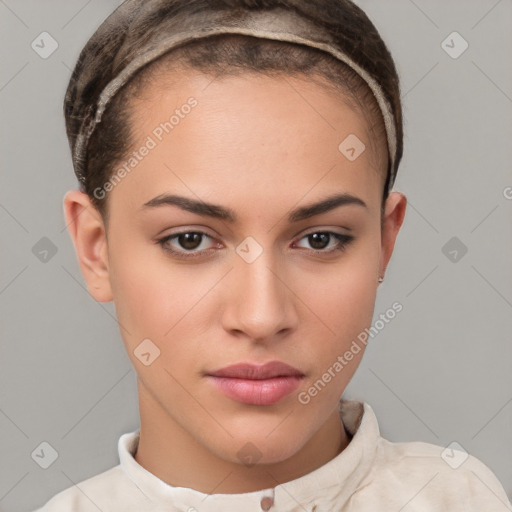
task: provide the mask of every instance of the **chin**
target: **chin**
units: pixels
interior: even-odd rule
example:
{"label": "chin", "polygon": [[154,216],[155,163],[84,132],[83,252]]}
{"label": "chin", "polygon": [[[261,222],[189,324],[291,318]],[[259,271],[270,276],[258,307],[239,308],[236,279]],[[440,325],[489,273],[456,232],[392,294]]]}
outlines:
{"label": "chin", "polygon": [[276,428],[276,423],[270,428],[254,425],[254,422],[244,430],[239,425],[236,430],[227,429],[231,432],[238,434],[233,437],[225,437],[214,449],[210,448],[218,457],[233,463],[245,465],[249,467],[255,464],[275,464],[288,459],[297,453],[308,441],[307,435],[303,432],[290,428],[286,429],[282,426]]}

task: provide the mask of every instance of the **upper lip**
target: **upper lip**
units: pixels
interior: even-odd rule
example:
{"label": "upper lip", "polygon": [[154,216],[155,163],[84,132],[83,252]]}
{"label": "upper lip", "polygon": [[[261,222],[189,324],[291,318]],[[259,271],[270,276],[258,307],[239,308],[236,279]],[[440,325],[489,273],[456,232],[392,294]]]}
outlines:
{"label": "upper lip", "polygon": [[207,374],[211,376],[259,380],[283,376],[303,376],[304,374],[297,369],[285,363],[278,361],[272,361],[262,365],[256,365],[249,363],[240,363],[228,366]]}

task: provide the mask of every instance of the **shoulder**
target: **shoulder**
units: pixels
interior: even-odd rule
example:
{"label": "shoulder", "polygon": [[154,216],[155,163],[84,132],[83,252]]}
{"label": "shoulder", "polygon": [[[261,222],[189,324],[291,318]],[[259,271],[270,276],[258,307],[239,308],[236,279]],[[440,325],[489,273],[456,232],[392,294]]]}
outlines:
{"label": "shoulder", "polygon": [[447,448],[424,442],[411,442],[395,443],[379,437],[374,465],[370,475],[371,485],[367,486],[377,495],[388,495],[392,503],[404,508],[408,503],[412,510],[443,510],[473,512],[484,510],[488,512],[504,512],[512,508],[503,487],[495,475],[482,461],[460,449],[455,449],[451,445]]}
{"label": "shoulder", "polygon": [[98,510],[114,510],[125,504],[134,505],[145,502],[147,500],[141,492],[125,474],[120,465],[118,465],[110,469],[80,482],[63,490],[54,496],[45,504],[34,512],[98,512]]}

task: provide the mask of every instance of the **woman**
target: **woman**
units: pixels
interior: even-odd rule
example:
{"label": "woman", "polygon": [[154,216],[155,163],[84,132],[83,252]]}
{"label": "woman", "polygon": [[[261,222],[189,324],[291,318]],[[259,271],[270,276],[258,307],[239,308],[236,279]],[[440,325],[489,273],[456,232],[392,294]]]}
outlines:
{"label": "woman", "polygon": [[80,188],[65,196],[65,216],[89,292],[98,302],[114,301],[124,345],[138,375],[140,431],[124,434],[119,441],[120,465],[64,491],[48,502],[40,511],[85,510],[275,511],[506,510],[508,500],[498,480],[485,465],[470,455],[456,470],[441,457],[442,448],[424,443],[392,443],[382,438],[371,405],[340,399],[364,353],[379,283],[383,280],[406,209],[406,196],[392,190],[403,150],[399,81],[393,61],[375,27],[361,10],[348,0],[127,0],[101,26],[83,49],[67,90],[65,102],[66,127]]}

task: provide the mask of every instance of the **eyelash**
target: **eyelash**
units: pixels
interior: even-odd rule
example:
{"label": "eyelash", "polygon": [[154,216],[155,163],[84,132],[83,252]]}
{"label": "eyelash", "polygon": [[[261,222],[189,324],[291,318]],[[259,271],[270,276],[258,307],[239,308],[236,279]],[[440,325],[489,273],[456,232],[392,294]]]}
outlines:
{"label": "eyelash", "polygon": [[[188,259],[202,257],[210,254],[216,249],[208,249],[194,252],[178,251],[165,245],[167,242],[184,234],[197,234],[211,238],[207,233],[200,231],[184,231],[169,235],[157,240],[157,243],[168,253],[175,257],[182,259]],[[311,252],[318,255],[335,253],[345,251],[348,245],[354,240],[353,236],[330,231],[313,231],[303,236],[300,240],[314,234],[326,234],[331,235],[338,240],[338,244],[335,247],[328,250],[314,249],[308,250]]]}

